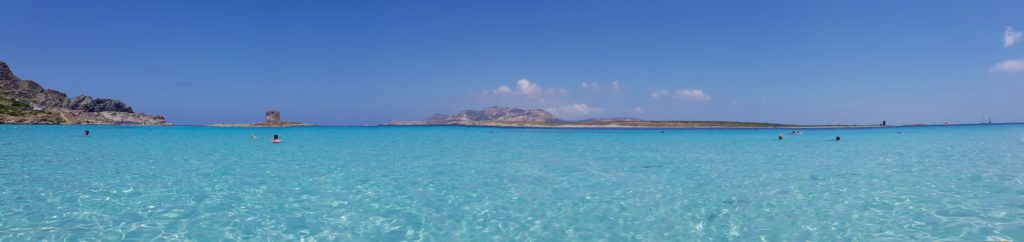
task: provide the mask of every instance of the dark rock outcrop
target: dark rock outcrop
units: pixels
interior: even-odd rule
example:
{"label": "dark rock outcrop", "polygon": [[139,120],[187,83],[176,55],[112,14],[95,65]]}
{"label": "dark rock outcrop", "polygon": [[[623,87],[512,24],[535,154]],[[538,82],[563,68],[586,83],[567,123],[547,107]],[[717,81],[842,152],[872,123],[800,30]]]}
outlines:
{"label": "dark rock outcrop", "polygon": [[0,62],[0,90],[2,90],[1,94],[8,96],[27,97],[31,97],[40,92],[46,90],[40,85],[32,81],[20,79],[12,72],[7,64],[1,61]]}
{"label": "dark rock outcrop", "polygon": [[79,110],[89,112],[105,112],[103,111],[120,112],[133,113],[132,108],[126,104],[120,101],[111,99],[94,99],[89,96],[78,96],[73,99],[67,104],[66,108],[73,110]]}
{"label": "dark rock outcrop", "polygon": [[6,63],[0,61],[0,88],[9,89],[13,89],[15,80],[16,81],[21,79],[17,78]]}
{"label": "dark rock outcrop", "polygon": [[43,91],[35,94],[33,103],[46,107],[67,107],[70,101],[65,93],[50,89],[47,89]]}

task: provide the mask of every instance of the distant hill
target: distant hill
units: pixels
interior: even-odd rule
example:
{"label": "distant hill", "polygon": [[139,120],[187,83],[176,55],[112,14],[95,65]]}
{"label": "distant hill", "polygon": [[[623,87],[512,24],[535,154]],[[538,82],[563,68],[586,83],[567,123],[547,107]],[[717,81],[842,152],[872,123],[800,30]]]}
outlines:
{"label": "distant hill", "polygon": [[386,125],[452,125],[475,126],[518,127],[565,128],[824,128],[847,127],[877,127],[875,126],[841,125],[795,125],[753,122],[713,121],[647,121],[642,119],[625,117],[613,118],[595,118],[576,121],[566,121],[559,119],[550,113],[541,109],[527,110],[515,108],[495,106],[479,110],[467,110],[452,114],[436,114],[419,121],[392,121]]}
{"label": "distant hill", "polygon": [[46,89],[36,82],[29,80],[23,80],[17,77],[6,63],[0,61],[0,123],[43,124],[132,124],[163,125],[167,124],[162,116],[154,116],[136,113],[130,106],[118,100],[92,97],[84,95],[69,99],[65,93],[50,89]]}
{"label": "distant hill", "polygon": [[539,124],[563,122],[550,113],[541,109],[526,110],[517,108],[495,106],[479,110],[466,110],[453,114],[436,114],[426,118],[421,121],[392,121],[389,125],[492,125],[533,124]]}
{"label": "distant hill", "polygon": [[467,110],[451,115],[438,114],[427,118],[424,122],[431,123],[450,123],[480,121],[511,122],[532,122],[541,123],[555,121],[559,120],[548,112],[541,109],[526,110],[515,108],[494,106],[480,110]]}

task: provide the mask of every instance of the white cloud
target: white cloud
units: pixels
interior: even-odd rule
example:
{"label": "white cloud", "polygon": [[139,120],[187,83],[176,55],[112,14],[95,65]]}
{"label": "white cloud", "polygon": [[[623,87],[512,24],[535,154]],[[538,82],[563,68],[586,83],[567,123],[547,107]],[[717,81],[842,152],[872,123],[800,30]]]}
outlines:
{"label": "white cloud", "polygon": [[1011,47],[1017,42],[1021,40],[1023,33],[1020,31],[1014,31],[1014,30],[1011,26],[1007,26],[1005,31],[1004,34],[1004,47]]}
{"label": "white cloud", "polygon": [[561,117],[577,117],[586,116],[603,113],[604,111],[603,109],[596,107],[591,107],[584,103],[572,103],[574,104],[565,105],[555,108],[546,108],[545,110],[552,113],[556,116]]}
{"label": "white cloud", "polygon": [[645,112],[645,109],[641,107],[638,106],[631,110],[634,113],[638,113],[636,114],[643,113]]}
{"label": "white cloud", "polygon": [[541,88],[538,84],[534,83],[532,83],[528,80],[524,79],[521,79],[517,81],[516,85],[519,91],[525,95],[535,95],[540,94],[543,92],[543,88]]}
{"label": "white cloud", "polygon": [[990,72],[1019,72],[1024,71],[1024,59],[1015,59],[1013,60],[1009,60],[998,63],[994,66],[989,69]]}
{"label": "white cloud", "polygon": [[492,92],[497,93],[512,93],[513,91],[509,87],[505,86],[500,86],[495,90]]}
{"label": "white cloud", "polygon": [[705,94],[702,90],[698,89],[693,89],[695,90],[677,90],[676,96],[682,98],[690,99],[694,100],[707,101],[711,99],[711,97]]}
{"label": "white cloud", "polygon": [[614,92],[616,92],[620,91],[620,83],[617,81],[613,81],[609,84],[602,84],[594,82],[593,83],[589,82],[582,82],[581,84],[581,88],[585,90],[595,91],[604,90],[610,90]]}
{"label": "white cloud", "polygon": [[712,100],[710,96],[705,94],[701,89],[682,89],[671,91],[664,89],[653,91],[650,95],[652,98],[657,99],[665,97],[677,98],[680,99],[696,101],[707,101]]}
{"label": "white cloud", "polygon": [[655,91],[650,94],[651,97],[657,99],[662,97],[667,96],[671,94],[671,92],[665,89],[661,89]]}
{"label": "white cloud", "polygon": [[503,85],[493,90],[487,90],[483,92],[484,94],[503,95],[518,95],[530,97],[540,97],[565,94],[567,92],[562,89],[548,88],[544,88],[537,84],[526,79],[521,79],[516,82],[515,89],[513,89],[507,86]]}

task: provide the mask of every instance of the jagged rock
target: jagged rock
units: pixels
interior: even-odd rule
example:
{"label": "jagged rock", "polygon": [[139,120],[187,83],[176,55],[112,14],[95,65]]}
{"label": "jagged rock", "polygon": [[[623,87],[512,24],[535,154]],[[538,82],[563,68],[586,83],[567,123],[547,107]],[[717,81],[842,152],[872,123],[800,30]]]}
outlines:
{"label": "jagged rock", "polygon": [[20,80],[17,76],[15,76],[6,63],[0,61],[0,88],[9,89],[13,89],[14,85],[13,82]]}
{"label": "jagged rock", "polygon": [[83,95],[76,97],[70,101],[66,107],[73,110],[78,110],[90,112],[106,112],[104,111],[134,113],[130,106],[120,101],[111,99],[93,99],[92,97]]}
{"label": "jagged rock", "polygon": [[70,100],[71,101],[67,104],[66,108],[74,110],[83,110],[93,101],[91,97],[82,95],[84,96],[78,96]]}
{"label": "jagged rock", "polygon": [[99,99],[95,99],[89,107],[83,110],[91,112],[115,112],[134,113],[132,108],[126,104],[118,100],[110,99],[105,99],[101,98]]}
{"label": "jagged rock", "polygon": [[15,80],[9,83],[10,88],[5,88],[4,93],[18,97],[29,98],[27,97],[32,97],[36,94],[45,90],[42,86],[37,83],[33,81],[27,80]]}
{"label": "jagged rock", "polygon": [[44,107],[67,107],[70,102],[69,98],[63,93],[55,90],[49,89],[45,90],[36,94],[33,100],[33,103],[40,106]]}
{"label": "jagged rock", "polygon": [[0,87],[3,91],[1,94],[11,95],[19,97],[29,97],[33,96],[37,93],[45,90],[40,84],[27,80],[22,80],[15,75],[14,74],[6,63],[0,61]]}

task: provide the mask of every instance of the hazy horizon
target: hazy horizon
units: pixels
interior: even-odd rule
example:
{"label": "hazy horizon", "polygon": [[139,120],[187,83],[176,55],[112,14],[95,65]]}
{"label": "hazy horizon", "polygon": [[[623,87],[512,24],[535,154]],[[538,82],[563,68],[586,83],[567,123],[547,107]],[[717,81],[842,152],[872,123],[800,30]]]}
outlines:
{"label": "hazy horizon", "polygon": [[327,125],[370,125],[396,120],[418,120],[429,115],[498,106],[545,109],[566,120],[609,117],[632,117],[650,120],[710,120],[808,124],[873,124],[886,120],[890,124],[1012,122],[1023,122],[1024,52],[1021,40],[1024,18],[1015,10],[1024,8],[1024,2],[1004,1],[966,2],[826,2],[802,1],[779,3],[749,2],[485,2],[463,1],[417,2],[137,2],[16,1],[4,3],[7,38],[0,39],[0,57],[19,77],[68,94],[118,99],[130,104],[136,112],[160,115],[177,124],[245,123],[260,121],[267,110],[280,110],[285,120]]}

